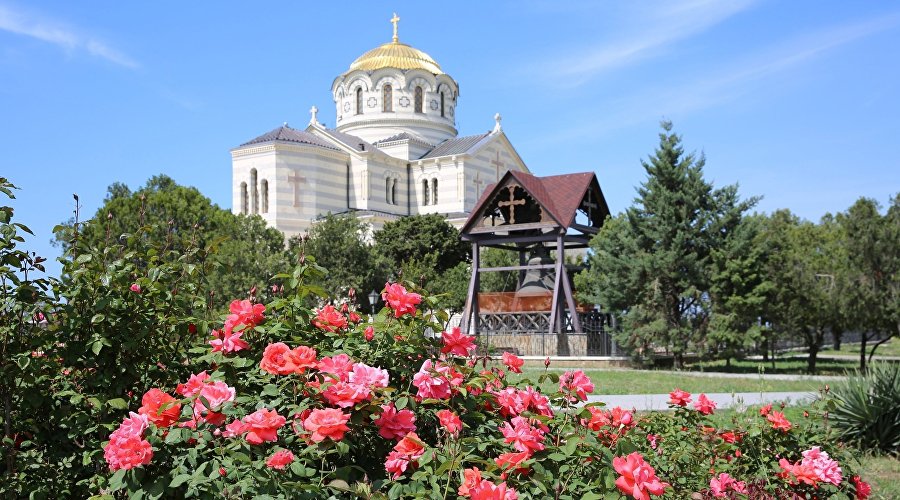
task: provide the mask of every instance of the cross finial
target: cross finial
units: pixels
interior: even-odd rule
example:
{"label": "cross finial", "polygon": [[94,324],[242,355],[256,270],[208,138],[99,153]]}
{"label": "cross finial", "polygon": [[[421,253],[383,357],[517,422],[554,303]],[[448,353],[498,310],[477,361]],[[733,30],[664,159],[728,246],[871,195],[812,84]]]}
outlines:
{"label": "cross finial", "polygon": [[494,133],[498,133],[502,130],[501,123],[502,117],[499,112],[494,115],[495,123],[495,125],[493,131]]}
{"label": "cross finial", "polygon": [[310,110],[311,115],[310,124],[313,125],[317,125],[318,123],[317,116],[318,108],[314,105],[313,105]]}
{"label": "cross finial", "polygon": [[393,42],[396,43],[399,41],[398,34],[398,24],[400,20],[396,13],[393,13],[393,17],[389,20],[393,25]]}

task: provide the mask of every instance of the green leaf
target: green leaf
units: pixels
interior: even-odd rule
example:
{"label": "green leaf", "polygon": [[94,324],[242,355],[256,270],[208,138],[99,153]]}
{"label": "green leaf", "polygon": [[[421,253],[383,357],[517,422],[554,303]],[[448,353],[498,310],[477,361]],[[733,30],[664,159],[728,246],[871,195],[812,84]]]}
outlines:
{"label": "green leaf", "polygon": [[116,409],[123,410],[128,408],[127,402],[121,398],[115,398],[107,401],[106,404],[112,408]]}
{"label": "green leaf", "polygon": [[109,489],[112,491],[116,491],[122,488],[125,475],[128,471],[125,469],[120,469],[113,474],[109,481]]}
{"label": "green leaf", "polygon": [[180,474],[173,479],[169,485],[170,488],[176,488],[191,480],[193,475],[189,474]]}
{"label": "green leaf", "polygon": [[395,401],[395,406],[398,411],[403,409],[407,407],[409,401],[408,397],[403,396],[397,399],[396,403]]}

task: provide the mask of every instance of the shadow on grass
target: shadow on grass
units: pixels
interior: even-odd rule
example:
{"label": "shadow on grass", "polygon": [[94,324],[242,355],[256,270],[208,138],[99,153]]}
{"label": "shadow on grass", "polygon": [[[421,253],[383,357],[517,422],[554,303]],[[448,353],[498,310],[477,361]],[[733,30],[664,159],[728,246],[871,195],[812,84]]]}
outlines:
{"label": "shadow on grass", "polygon": [[[778,358],[773,365],[772,361],[740,360],[733,360],[728,367],[723,360],[697,362],[686,366],[686,370],[693,371],[730,373],[751,375],[760,374],[780,374],[807,375],[807,362],[805,358]],[[859,364],[857,360],[819,359],[816,364],[816,375],[844,375],[858,368]]]}

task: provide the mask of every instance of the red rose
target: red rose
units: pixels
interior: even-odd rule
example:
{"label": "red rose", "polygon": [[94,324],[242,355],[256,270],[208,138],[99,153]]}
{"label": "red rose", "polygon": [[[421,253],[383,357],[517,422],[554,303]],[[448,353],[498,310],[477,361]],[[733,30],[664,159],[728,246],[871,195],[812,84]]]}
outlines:
{"label": "red rose", "polygon": [[137,412],[147,416],[148,420],[158,427],[164,428],[172,425],[178,421],[181,411],[181,405],[177,403],[175,398],[157,388],[153,388],[146,392],[142,398],[142,405]]}

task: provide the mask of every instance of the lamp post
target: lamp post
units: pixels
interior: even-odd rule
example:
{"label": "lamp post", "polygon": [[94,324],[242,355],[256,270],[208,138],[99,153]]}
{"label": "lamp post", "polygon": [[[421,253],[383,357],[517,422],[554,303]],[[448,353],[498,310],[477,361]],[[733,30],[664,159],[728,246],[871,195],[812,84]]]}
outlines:
{"label": "lamp post", "polygon": [[368,298],[370,305],[370,311],[373,316],[375,312],[374,309],[378,299],[378,294],[374,289],[369,295],[368,293]]}

